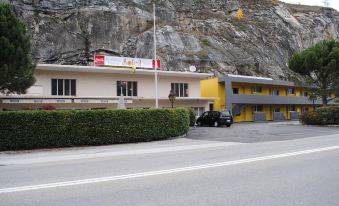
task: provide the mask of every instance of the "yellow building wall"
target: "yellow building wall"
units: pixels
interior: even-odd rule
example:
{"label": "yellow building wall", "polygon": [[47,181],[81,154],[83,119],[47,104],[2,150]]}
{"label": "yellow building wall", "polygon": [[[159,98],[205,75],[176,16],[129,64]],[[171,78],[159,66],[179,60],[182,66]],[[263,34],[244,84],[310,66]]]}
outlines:
{"label": "yellow building wall", "polygon": [[217,99],[215,100],[214,101],[214,108],[212,108],[216,111],[219,111],[223,109],[225,109],[225,89],[224,85],[219,83],[219,79],[215,77],[213,78],[211,78],[203,80],[200,81],[201,92],[201,96],[204,97],[213,97]]}
{"label": "yellow building wall", "polygon": [[232,117],[234,118],[234,122],[240,122],[253,121],[253,117],[254,107],[251,105],[248,105],[244,106],[241,110],[240,115]]}
{"label": "yellow building wall", "polygon": [[263,105],[263,111],[261,111],[266,113],[266,120],[272,120],[271,115],[272,111],[271,110],[271,106],[269,105]]}
{"label": "yellow building wall", "polygon": [[[275,89],[279,90],[279,96],[304,96],[304,89],[299,87],[293,87],[295,91],[294,94],[288,95],[287,92],[288,88],[292,88],[287,86],[267,85],[262,85],[247,83],[232,83],[232,88],[239,88],[239,95],[272,95],[272,91]],[[225,88],[224,84],[219,82],[218,78],[209,78],[211,79],[201,80],[201,96],[206,97],[213,97],[217,98],[214,102],[214,110],[220,110],[225,109],[226,102],[225,101]],[[263,110],[266,114],[266,120],[271,121],[273,120],[273,108],[279,108],[284,115],[286,120],[290,119],[289,105],[263,105]],[[253,121],[254,105],[245,105],[241,107],[240,115],[234,115],[234,122],[238,122]],[[304,108],[308,108],[308,111],[314,111],[314,105],[296,105],[295,107],[297,112],[301,114],[304,110]],[[261,93],[253,93],[253,89],[257,86],[259,86],[263,89]]]}
{"label": "yellow building wall", "polygon": [[219,93],[218,97],[220,98],[219,101],[219,108],[215,108],[216,111],[220,111],[221,110],[226,109],[226,99],[225,95],[226,95],[225,89],[225,85],[224,84],[220,84],[219,82],[218,87],[218,95]]}

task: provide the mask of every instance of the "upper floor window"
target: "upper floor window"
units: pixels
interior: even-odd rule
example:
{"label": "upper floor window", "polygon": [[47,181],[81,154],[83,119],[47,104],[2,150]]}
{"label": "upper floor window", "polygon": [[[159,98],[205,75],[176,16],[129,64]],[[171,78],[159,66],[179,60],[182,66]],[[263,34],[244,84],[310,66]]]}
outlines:
{"label": "upper floor window", "polygon": [[295,94],[295,92],[294,88],[289,88],[287,91],[288,94]]}
{"label": "upper floor window", "polygon": [[52,95],[65,96],[76,96],[76,80],[74,79],[52,79],[51,82],[51,93]]}
{"label": "upper floor window", "polygon": [[275,96],[279,96],[279,90],[277,89],[273,89],[272,91],[272,95]]}
{"label": "upper floor window", "polygon": [[305,95],[306,97],[310,95],[307,94],[309,93],[305,91],[304,93],[304,97]]}
{"label": "upper floor window", "polygon": [[262,87],[258,86],[253,88],[253,93],[261,93],[262,91]]}
{"label": "upper floor window", "polygon": [[117,81],[117,96],[122,96],[120,95],[127,96],[138,96],[137,89],[137,82],[135,81]]}
{"label": "upper floor window", "polygon": [[239,88],[233,88],[233,94],[239,94]]}
{"label": "upper floor window", "polygon": [[171,90],[174,92],[175,96],[180,97],[188,97],[188,84],[186,83],[171,83]]}

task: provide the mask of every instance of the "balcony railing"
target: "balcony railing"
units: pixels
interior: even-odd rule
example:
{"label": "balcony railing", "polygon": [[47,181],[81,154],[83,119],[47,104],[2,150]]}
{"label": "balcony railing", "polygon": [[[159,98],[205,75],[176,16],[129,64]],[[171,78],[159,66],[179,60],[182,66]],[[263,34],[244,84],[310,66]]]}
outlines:
{"label": "balcony railing", "polygon": [[277,104],[298,105],[302,105],[309,104],[307,105],[318,104],[322,104],[322,101],[319,99],[313,101],[308,99],[308,97],[302,96],[273,96],[253,95],[244,95],[235,94],[231,95],[231,100],[233,104]]}

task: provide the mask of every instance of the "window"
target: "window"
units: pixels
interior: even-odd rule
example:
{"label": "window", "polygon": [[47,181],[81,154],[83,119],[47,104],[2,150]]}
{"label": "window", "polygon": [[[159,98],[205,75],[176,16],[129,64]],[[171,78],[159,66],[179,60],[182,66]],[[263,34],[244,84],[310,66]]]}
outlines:
{"label": "window", "polygon": [[263,110],[262,105],[255,105],[255,109],[254,107],[255,112],[262,112]]}
{"label": "window", "polygon": [[127,96],[138,96],[137,89],[137,82],[135,81],[117,81],[117,96],[122,96],[120,95]]}
{"label": "window", "polygon": [[194,107],[191,109],[193,109],[196,115],[197,116],[201,116],[202,114],[205,110],[205,108],[203,107]]}
{"label": "window", "polygon": [[239,94],[239,88],[233,88],[233,94]]}
{"label": "window", "polygon": [[262,87],[256,86],[258,87],[254,87],[253,89],[253,93],[261,93],[262,91]]}
{"label": "window", "polygon": [[188,84],[186,83],[171,83],[171,91],[173,91],[176,97],[188,97]]}
{"label": "window", "polygon": [[280,112],[280,108],[275,108],[274,107],[273,112],[276,113]]}
{"label": "window", "polygon": [[295,92],[293,88],[289,88],[287,91],[288,94],[295,94]]}
{"label": "window", "polygon": [[296,107],[294,106],[289,106],[289,111],[296,111]]}
{"label": "window", "polygon": [[309,92],[304,92],[304,96],[307,96],[305,97],[309,96],[308,93]]}
{"label": "window", "polygon": [[279,96],[279,90],[277,89],[273,89],[272,92],[272,96]]}
{"label": "window", "polygon": [[74,79],[52,79],[51,82],[51,91],[52,95],[63,96],[76,96],[76,80]]}

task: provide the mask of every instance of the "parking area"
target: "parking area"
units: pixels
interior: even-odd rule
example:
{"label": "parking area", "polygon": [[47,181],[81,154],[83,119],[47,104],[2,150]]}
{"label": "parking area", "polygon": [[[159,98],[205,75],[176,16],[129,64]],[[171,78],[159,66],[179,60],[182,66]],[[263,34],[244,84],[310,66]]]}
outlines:
{"label": "parking area", "polygon": [[339,139],[339,127],[308,126],[302,125],[298,122],[292,121],[286,122],[276,122],[254,123],[239,123],[233,124],[230,128],[222,127],[196,127],[191,130],[186,138],[197,140],[205,140],[216,141],[233,142],[250,143],[270,141],[280,141],[289,140],[319,136],[326,135],[338,134]]}

